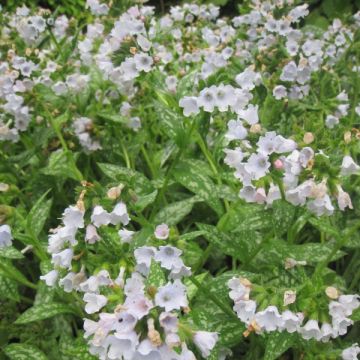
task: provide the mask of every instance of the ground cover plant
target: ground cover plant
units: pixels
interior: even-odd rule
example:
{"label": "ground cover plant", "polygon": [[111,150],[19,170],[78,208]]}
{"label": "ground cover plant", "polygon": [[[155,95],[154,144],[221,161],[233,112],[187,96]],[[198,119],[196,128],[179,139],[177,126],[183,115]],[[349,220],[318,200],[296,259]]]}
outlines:
{"label": "ground cover plant", "polygon": [[342,13],[325,27],[308,24],[309,10],[306,4],[290,0],[243,2],[238,15],[222,17],[218,5],[190,3],[172,6],[166,14],[158,14],[153,7],[138,1],[109,2],[90,0],[76,17],[68,17],[61,12],[21,5],[13,11],[1,10],[0,65],[0,359],[112,359],[138,360],[251,359],[356,359],[360,351],[360,288],[360,219],[360,141],[360,13]]}

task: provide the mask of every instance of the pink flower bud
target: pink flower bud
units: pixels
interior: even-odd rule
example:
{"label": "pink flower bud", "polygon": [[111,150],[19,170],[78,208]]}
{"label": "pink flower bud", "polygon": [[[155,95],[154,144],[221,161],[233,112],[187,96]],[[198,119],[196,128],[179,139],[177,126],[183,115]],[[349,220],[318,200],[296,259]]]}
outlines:
{"label": "pink flower bud", "polygon": [[278,159],[276,160],[275,160],[273,164],[275,168],[279,170],[282,169],[283,169],[284,164],[283,164],[282,160]]}

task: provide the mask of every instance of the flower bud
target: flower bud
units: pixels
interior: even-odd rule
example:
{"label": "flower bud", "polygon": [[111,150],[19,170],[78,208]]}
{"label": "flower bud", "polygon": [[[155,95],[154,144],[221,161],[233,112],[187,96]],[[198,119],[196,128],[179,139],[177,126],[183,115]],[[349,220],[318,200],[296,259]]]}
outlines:
{"label": "flower bud", "polygon": [[250,128],[250,133],[256,134],[261,132],[262,129],[260,124],[256,123],[258,124],[253,124]]}
{"label": "flower bud", "polygon": [[121,194],[121,192],[125,185],[121,184],[115,187],[110,188],[107,192],[107,197],[110,199],[114,200],[118,198]]}
{"label": "flower bud", "polygon": [[314,135],[310,132],[306,132],[304,135],[303,140],[305,144],[309,144],[313,142],[314,140]]}
{"label": "flower bud", "polygon": [[351,142],[351,133],[352,132],[348,131],[344,133],[344,140],[346,144],[347,142],[347,144]]}
{"label": "flower bud", "polygon": [[279,170],[283,169],[284,164],[283,164],[282,160],[278,159],[276,160],[275,160],[273,164],[275,168]]}
{"label": "flower bud", "polygon": [[330,299],[334,300],[337,299],[340,295],[338,289],[337,289],[334,287],[330,286],[325,289],[326,296],[327,295]]}

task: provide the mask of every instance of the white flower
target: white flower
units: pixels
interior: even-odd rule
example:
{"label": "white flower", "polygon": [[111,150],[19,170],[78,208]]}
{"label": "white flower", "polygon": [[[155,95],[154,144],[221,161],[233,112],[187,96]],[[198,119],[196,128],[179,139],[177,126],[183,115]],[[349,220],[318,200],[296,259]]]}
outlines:
{"label": "white flower", "polygon": [[158,360],[163,359],[157,347],[151,343],[149,339],[144,339],[140,344],[136,350],[135,354],[133,358],[129,358],[129,360]]}
{"label": "white flower", "polygon": [[134,60],[136,68],[138,71],[142,71],[149,72],[151,69],[153,62],[153,58],[150,56],[144,53],[139,53],[134,56]]}
{"label": "white flower", "polygon": [[252,300],[241,300],[236,302],[235,303],[233,309],[237,314],[238,318],[243,322],[247,324],[254,318],[256,310],[256,306],[257,306],[256,302]]}
{"label": "white flower", "polygon": [[141,34],[138,34],[136,39],[138,44],[144,52],[145,51],[149,51],[152,45],[150,41]]}
{"label": "white flower", "polygon": [[80,284],[80,287],[82,291],[87,292],[98,292],[99,287],[102,286],[108,286],[113,282],[110,280],[110,276],[107,270],[101,270],[98,274],[91,276],[85,281]]}
{"label": "white flower", "polygon": [[67,275],[59,280],[59,285],[64,288],[63,289],[65,292],[70,293],[75,287],[74,280],[76,275],[77,274],[73,272],[69,272]]}
{"label": "white flower", "polygon": [[91,221],[96,227],[100,227],[102,225],[107,225],[110,223],[111,219],[111,217],[109,213],[101,206],[97,205],[93,210],[93,212],[91,216]]}
{"label": "white flower", "polygon": [[340,210],[344,211],[347,206],[349,209],[353,209],[353,207],[351,199],[348,193],[344,191],[340,185],[337,185],[337,191],[338,189],[337,197],[338,205],[340,209]]}
{"label": "white flower", "polygon": [[143,246],[144,247],[137,248],[134,252],[135,259],[137,264],[136,269],[136,270],[145,275],[147,275],[148,272],[150,268],[151,262],[157,252],[155,248],[151,247]]}
{"label": "white flower", "polygon": [[269,206],[270,205],[276,200],[278,200],[282,198],[280,189],[278,185],[274,185],[272,182],[268,191],[268,193],[266,198],[266,202]]}
{"label": "white flower", "polygon": [[351,315],[351,313],[355,310],[360,307],[360,296],[356,294],[354,295],[341,295],[338,299],[339,303],[341,303],[347,310],[347,315]]}
{"label": "white flower", "polygon": [[134,316],[139,320],[143,318],[144,316],[148,315],[149,311],[154,307],[152,301],[150,300],[142,294],[138,293],[139,294],[132,295],[127,297],[124,303],[124,307],[126,308],[128,312]]}
{"label": "white flower", "polygon": [[95,226],[91,224],[90,224],[86,226],[86,228],[85,241],[89,243],[89,244],[93,244],[96,242],[100,240],[100,236],[98,234]]}
{"label": "white flower", "polygon": [[251,68],[247,68],[246,70],[236,76],[235,80],[238,85],[243,89],[249,90],[253,90],[255,87],[255,85],[259,84],[259,83],[261,79],[260,75],[252,70]]}
{"label": "white flower", "polygon": [[358,173],[360,169],[360,166],[355,163],[351,156],[345,155],[347,156],[344,156],[341,167],[341,175],[346,176]]}
{"label": "white flower", "polygon": [[231,149],[224,149],[225,154],[226,152],[226,156],[224,159],[224,163],[231,167],[236,168],[241,165],[242,165],[242,161],[244,157],[244,153],[242,152],[241,148],[238,147],[233,150]]}
{"label": "white flower", "polygon": [[176,76],[167,76],[165,79],[165,83],[167,87],[167,89],[171,92],[176,92],[177,80]]}
{"label": "white flower", "polygon": [[57,270],[51,270],[51,271],[44,275],[40,276],[40,279],[45,281],[46,285],[51,287],[55,285],[59,274]]}
{"label": "white flower", "polygon": [[157,306],[164,307],[166,312],[174,310],[179,310],[183,307],[187,307],[188,303],[186,295],[186,287],[182,284],[180,280],[177,279],[172,283],[169,282],[167,285],[159,287],[157,292],[155,296],[155,303]]}
{"label": "white flower", "polygon": [[111,224],[116,225],[120,223],[124,224],[122,225],[127,225],[129,222],[129,216],[127,212],[127,208],[125,204],[123,202],[119,202],[114,208],[112,212],[110,214],[110,220]]}
{"label": "white flower", "polygon": [[113,327],[116,332],[122,332],[127,333],[133,330],[134,330],[135,327],[137,323],[137,320],[135,316],[125,311],[121,311],[120,313],[116,314],[117,320],[114,326]]}
{"label": "white flower", "polygon": [[134,231],[128,230],[124,228],[118,231],[118,233],[120,237],[122,242],[125,243],[130,243],[135,233]]}
{"label": "white flower", "polygon": [[328,196],[327,194],[322,197],[317,198],[308,202],[307,207],[309,210],[318,216],[324,215],[324,214],[328,216],[332,215],[335,209],[332,204],[329,195]]}
{"label": "white flower", "polygon": [[249,104],[246,110],[239,110],[237,113],[240,118],[245,120],[249,125],[253,125],[259,122],[258,111],[258,105],[255,105]]}
{"label": "white flower", "polygon": [[323,342],[327,342],[331,339],[330,338],[334,336],[334,331],[332,327],[329,323],[323,323],[321,327],[321,341]]}
{"label": "white flower", "polygon": [[85,311],[89,314],[92,314],[97,312],[103,307],[107,304],[107,299],[105,296],[92,293],[85,293],[83,299],[86,303],[85,307]]}
{"label": "white flower", "polygon": [[239,193],[239,197],[245,200],[246,202],[251,203],[255,202],[256,190],[256,188],[252,185],[247,185],[242,188]]}
{"label": "white flower", "polygon": [[281,316],[278,311],[277,307],[273,306],[268,306],[266,309],[255,314],[255,319],[256,323],[260,326],[262,330],[269,331],[275,331],[278,327],[282,327],[284,323],[284,322]]}
{"label": "white flower", "polygon": [[332,324],[334,331],[335,334],[339,336],[342,336],[346,334],[347,332],[347,328],[352,325],[353,325],[353,321],[351,319],[347,318],[335,318],[337,317],[333,318]]}
{"label": "white flower", "polygon": [[108,351],[107,356],[110,360],[125,359],[129,359],[127,360],[133,359],[136,347],[139,342],[139,337],[134,330],[130,332],[116,332],[115,334],[108,337],[106,347],[109,346],[109,350]]}
{"label": "white flower", "polygon": [[250,289],[249,287],[244,285],[241,280],[241,278],[235,277],[233,277],[233,278],[229,280],[227,284],[231,291],[229,292],[229,296],[235,303],[240,300],[247,300],[249,299]]}
{"label": "white flower", "polygon": [[172,268],[181,266],[183,264],[181,259],[180,258],[182,251],[172,246],[160,246],[159,249],[155,255],[154,258],[156,261],[160,262],[161,267],[162,267],[168,270],[171,270]]}
{"label": "white flower", "polygon": [[269,169],[271,165],[266,155],[260,153],[256,154],[254,152],[249,158],[246,164],[245,165],[245,170],[250,174],[254,180],[257,180],[265,176],[269,171]]}
{"label": "white flower", "polygon": [[12,242],[12,237],[11,230],[10,226],[5,224],[0,226],[0,248],[8,246],[11,246]]}
{"label": "white flower", "polygon": [[207,357],[210,355],[211,351],[215,346],[217,341],[218,341],[218,334],[214,332],[198,331],[197,330],[193,336],[193,338],[194,344],[198,347],[203,357]]}
{"label": "white flower", "polygon": [[159,224],[161,225],[156,226],[154,234],[157,239],[164,240],[168,238],[169,234],[169,228],[167,224]]}
{"label": "white flower", "polygon": [[273,132],[268,132],[263,136],[260,137],[256,145],[258,146],[258,152],[263,154],[265,155],[269,155],[273,153],[276,149],[275,147],[275,143],[276,133],[272,131]]}
{"label": "white flower", "polygon": [[228,130],[225,135],[225,136],[229,141],[234,140],[241,140],[246,138],[247,136],[247,131],[243,124],[241,120],[230,120],[227,125],[228,126]]}
{"label": "white flower", "polygon": [[216,86],[213,85],[209,88],[205,88],[201,91],[197,100],[199,107],[203,107],[204,111],[209,112],[213,112],[216,105],[216,94],[217,90]]}
{"label": "white flower", "polygon": [[218,108],[220,112],[224,112],[228,110],[228,107],[234,105],[235,102],[234,89],[231,85],[224,85],[222,84],[217,87],[216,93],[215,91],[216,101],[216,105]]}
{"label": "white flower", "polygon": [[303,316],[302,313],[296,314],[288,310],[286,310],[282,313],[281,317],[282,315],[283,324],[279,327],[281,331],[282,330],[285,329],[288,333],[293,333],[299,330],[299,328],[303,320]]}
{"label": "white flower", "polygon": [[337,125],[339,124],[339,118],[335,116],[331,115],[327,115],[326,119],[325,120],[325,124],[328,128],[332,129],[333,128]]}
{"label": "white flower", "polygon": [[196,97],[192,97],[186,96],[179,100],[179,106],[183,108],[183,115],[187,117],[193,114],[196,115],[199,113],[199,106]]}
{"label": "white flower", "polygon": [[52,263],[56,266],[58,266],[64,268],[70,268],[73,255],[73,250],[71,249],[66,249],[56,254],[52,254]]}
{"label": "white flower", "polygon": [[280,76],[280,80],[284,81],[288,81],[292,82],[295,81],[297,74],[297,67],[294,61],[291,61],[284,67]]}
{"label": "white flower", "polygon": [[144,278],[139,273],[135,272],[133,273],[132,273],[131,277],[126,280],[126,283],[124,288],[124,292],[127,296],[131,296],[139,294],[143,294],[143,291],[145,287],[144,282]]}
{"label": "white flower", "polygon": [[305,340],[308,340],[313,338],[317,340],[320,340],[322,336],[321,332],[319,328],[318,322],[315,320],[308,320],[308,321],[305,325],[305,326],[300,329],[300,332],[302,336]]}
{"label": "white flower", "polygon": [[160,325],[164,328],[165,332],[177,332],[178,328],[178,319],[177,315],[174,314],[169,312],[162,312],[159,317],[159,321]]}
{"label": "white flower", "polygon": [[344,349],[341,354],[343,360],[356,360],[359,358],[357,357],[360,352],[360,348],[358,345],[358,343],[354,343],[351,347]]}

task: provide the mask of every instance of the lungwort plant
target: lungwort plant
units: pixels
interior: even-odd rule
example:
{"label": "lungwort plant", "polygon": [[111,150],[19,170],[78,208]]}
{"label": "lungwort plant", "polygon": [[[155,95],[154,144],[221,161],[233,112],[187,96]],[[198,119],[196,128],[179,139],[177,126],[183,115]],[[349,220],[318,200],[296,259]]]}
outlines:
{"label": "lungwort plant", "polygon": [[360,165],[360,13],[344,14],[325,29],[308,24],[309,7],[295,0],[249,1],[240,6],[240,16],[221,17],[219,6],[192,3],[171,7],[167,15],[156,14],[154,8],[139,1],[107,2],[88,0],[82,13],[71,19],[60,12],[18,6],[15,12],[0,11],[1,32],[0,43],[0,359],[21,360],[85,360],[304,359],[356,359],[360,351],[360,286]]}

